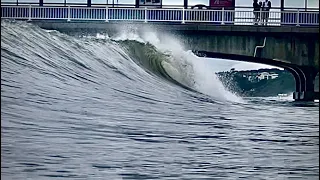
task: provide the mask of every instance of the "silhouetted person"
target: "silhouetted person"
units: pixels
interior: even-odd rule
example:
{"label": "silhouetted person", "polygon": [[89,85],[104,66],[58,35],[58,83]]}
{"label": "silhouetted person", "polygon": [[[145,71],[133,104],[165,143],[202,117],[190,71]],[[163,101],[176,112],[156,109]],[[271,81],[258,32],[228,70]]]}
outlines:
{"label": "silhouetted person", "polygon": [[254,20],[254,25],[257,25],[260,20],[260,10],[261,6],[258,4],[258,0],[254,0],[253,2],[253,6]]}
{"label": "silhouetted person", "polygon": [[260,10],[258,14],[259,14],[259,23],[263,22],[262,21],[262,1],[259,1]]}
{"label": "silhouetted person", "polygon": [[262,25],[267,25],[268,20],[269,16],[269,12],[271,8],[271,1],[267,0],[264,1],[266,2],[263,2],[262,7],[263,14],[262,15]]}

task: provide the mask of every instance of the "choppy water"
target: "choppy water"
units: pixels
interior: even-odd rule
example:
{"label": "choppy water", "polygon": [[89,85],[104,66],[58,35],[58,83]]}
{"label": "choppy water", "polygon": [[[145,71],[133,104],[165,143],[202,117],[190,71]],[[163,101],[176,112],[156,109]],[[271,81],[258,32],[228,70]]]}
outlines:
{"label": "choppy water", "polygon": [[189,51],[184,51],[183,46],[173,38],[169,38],[165,41],[160,41],[155,34],[147,34],[143,37],[129,33],[109,38],[105,35],[91,36],[72,36],[53,31],[47,31],[26,23],[1,21],[1,178],[6,179],[193,179],[319,179],[319,103],[296,103],[290,99],[268,98],[241,98],[225,90],[212,71],[217,68],[213,63],[197,58]]}

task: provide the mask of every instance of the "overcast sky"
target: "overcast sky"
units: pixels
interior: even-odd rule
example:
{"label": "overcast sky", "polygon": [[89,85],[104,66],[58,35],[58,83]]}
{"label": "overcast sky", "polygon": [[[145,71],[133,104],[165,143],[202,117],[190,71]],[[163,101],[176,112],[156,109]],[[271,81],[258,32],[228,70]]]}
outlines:
{"label": "overcast sky", "polygon": [[[305,6],[305,0],[285,0],[285,7],[304,8]],[[251,7],[252,5],[252,1],[254,0],[235,0],[236,4],[236,6],[247,6]],[[183,5],[183,0],[163,0],[163,5]],[[202,4],[208,5],[209,4],[209,0],[189,0],[189,5]],[[309,8],[319,8],[319,0],[306,0],[309,2],[307,3]],[[120,4],[134,4],[136,0],[114,0],[115,4],[117,2]],[[97,3],[101,4],[107,2],[112,3],[113,0],[92,0],[92,3]],[[85,3],[88,1],[86,0],[67,0],[68,3]],[[274,7],[280,7],[280,0],[271,0],[273,8]],[[65,1],[63,0],[44,0],[44,3],[53,2],[63,3]],[[19,0],[19,2],[38,2],[38,0]],[[1,0],[1,2],[16,2],[16,0]]]}

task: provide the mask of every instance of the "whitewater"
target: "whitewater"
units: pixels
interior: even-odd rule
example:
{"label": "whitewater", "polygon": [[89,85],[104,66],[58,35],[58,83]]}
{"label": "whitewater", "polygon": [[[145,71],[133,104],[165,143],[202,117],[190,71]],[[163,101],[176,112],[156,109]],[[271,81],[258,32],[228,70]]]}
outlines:
{"label": "whitewater", "polygon": [[224,62],[196,57],[176,36],[154,30],[140,31],[134,27],[119,28],[117,34],[111,35],[107,32],[95,33],[69,33],[42,29],[31,23],[1,20],[1,178],[6,179],[234,179],[242,178],[247,179],[318,179],[319,169],[319,103],[310,103],[295,102],[290,98],[264,97],[248,98],[240,97],[223,86],[214,73],[234,67],[234,62]]}

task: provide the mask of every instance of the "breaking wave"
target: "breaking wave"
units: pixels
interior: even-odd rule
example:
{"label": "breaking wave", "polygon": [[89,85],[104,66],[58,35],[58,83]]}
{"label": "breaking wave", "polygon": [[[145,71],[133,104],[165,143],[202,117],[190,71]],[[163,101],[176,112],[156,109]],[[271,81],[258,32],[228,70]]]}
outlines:
{"label": "breaking wave", "polygon": [[[31,73],[29,72],[44,74],[53,78],[52,83],[55,81],[73,83],[74,86],[80,86],[79,82],[85,83],[102,84],[109,84],[109,87],[119,89],[118,85],[113,86],[112,84],[121,84],[132,90],[148,84],[153,84],[153,86],[162,86],[155,89],[162,89],[165,94],[168,89],[163,87],[177,86],[192,92],[210,96],[213,100],[221,102],[240,102],[241,98],[226,90],[216,76],[214,71],[206,65],[203,59],[197,57],[190,51],[184,50],[184,47],[173,36],[161,34],[161,39],[157,38],[160,36],[156,31],[149,31],[142,33],[133,28],[121,29],[118,34],[113,37],[109,37],[108,33],[100,33],[92,35],[82,35],[72,36],[53,30],[45,30],[31,24],[23,22],[19,22],[1,21],[2,44],[1,49],[4,60],[0,63],[5,66],[13,65],[20,68],[12,69],[12,71],[19,69],[23,76]],[[34,77],[28,76],[31,78],[40,78],[34,73]],[[72,82],[67,79],[72,77]],[[121,90],[126,92],[126,88]]]}

